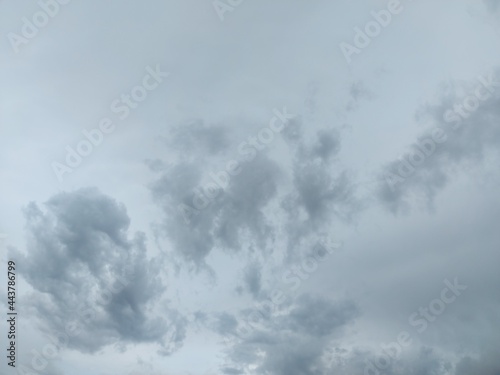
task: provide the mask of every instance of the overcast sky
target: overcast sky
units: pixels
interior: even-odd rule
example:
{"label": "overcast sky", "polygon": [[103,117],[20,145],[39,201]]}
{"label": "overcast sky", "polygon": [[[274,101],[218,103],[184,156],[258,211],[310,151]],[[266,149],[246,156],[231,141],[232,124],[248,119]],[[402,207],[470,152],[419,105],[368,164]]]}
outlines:
{"label": "overcast sky", "polygon": [[[15,370],[0,359],[1,374],[84,375],[251,375],[394,375],[500,375],[500,317],[500,231],[499,159],[500,133],[500,0],[350,0],[328,1],[270,0],[27,1],[1,0],[0,5],[0,174],[2,182],[0,227],[1,275],[4,283],[8,259],[17,262],[17,357]],[[2,352],[7,345],[7,284],[0,287]]]}

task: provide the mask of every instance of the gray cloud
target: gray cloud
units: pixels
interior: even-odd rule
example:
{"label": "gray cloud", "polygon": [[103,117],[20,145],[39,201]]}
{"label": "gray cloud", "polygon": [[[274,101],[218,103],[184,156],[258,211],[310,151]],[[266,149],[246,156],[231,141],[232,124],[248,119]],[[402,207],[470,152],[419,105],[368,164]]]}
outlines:
{"label": "gray cloud", "polygon": [[[195,155],[204,159],[207,155],[211,156],[222,152],[228,148],[230,144],[228,135],[229,129],[221,125],[209,125],[198,119],[181,124],[171,130],[171,136],[165,141],[169,147],[181,152],[182,157],[187,157]],[[190,152],[185,153],[186,149]]]}
{"label": "gray cloud", "polygon": [[[340,347],[333,347],[330,351],[327,363],[319,374],[328,374],[333,373],[341,375],[396,375],[400,374],[417,375],[448,375],[453,370],[450,362],[440,357],[433,348],[425,347],[421,347],[417,350],[410,353],[406,353],[389,363],[384,362],[381,355],[368,351],[359,349],[347,350]],[[379,364],[379,369],[371,365],[375,363]]]}
{"label": "gray cloud", "polygon": [[[269,202],[276,194],[280,177],[279,169],[273,161],[263,155],[258,157],[242,170],[241,174],[233,178],[229,187],[225,192],[219,188],[218,197],[209,203],[207,207],[196,213],[188,225],[183,219],[178,208],[179,204],[183,203],[193,209],[193,199],[207,199],[197,191],[193,192],[197,186],[203,186],[201,166],[194,163],[183,163],[173,167],[152,184],[151,189],[154,199],[160,203],[166,215],[163,224],[163,230],[182,259],[199,267],[205,267],[205,258],[215,246],[235,253],[252,244],[265,248],[272,237],[272,227],[268,224],[263,210]],[[243,239],[245,230],[251,235],[251,243],[244,244]]]}
{"label": "gray cloud", "polygon": [[[451,87],[438,105],[430,105],[419,111],[419,116],[425,116],[430,118],[433,124],[432,128],[421,136],[418,141],[412,144],[407,152],[402,155],[401,159],[387,164],[380,175],[382,182],[377,191],[377,195],[383,205],[393,212],[408,211],[411,206],[410,201],[416,197],[422,197],[428,207],[432,209],[436,195],[447,186],[451,178],[466,170],[468,166],[482,161],[485,156],[491,154],[497,156],[496,152],[500,143],[500,93],[498,81],[500,70],[484,76],[484,79],[493,81],[493,86],[480,88],[487,93],[491,89],[491,96],[485,100],[478,100],[477,109],[470,111],[464,110],[463,104],[465,99],[456,94],[457,87]],[[430,155],[423,158],[423,162],[415,161],[417,153],[425,154],[421,145],[424,141],[433,140],[433,132],[440,128],[446,140],[441,143],[434,142],[435,150]],[[468,84],[464,89],[467,96],[475,96],[474,90],[483,85],[479,81]]]}
{"label": "gray cloud", "polygon": [[499,8],[500,4],[500,0],[483,0],[486,5],[490,11],[495,11]]}
{"label": "gray cloud", "polygon": [[217,315],[213,324],[211,328],[216,332],[221,335],[225,335],[229,334],[234,333],[238,325],[238,321],[236,319],[234,315],[224,312]]}
{"label": "gray cloud", "polygon": [[359,105],[362,100],[370,100],[374,98],[374,94],[367,88],[363,82],[359,81],[351,84],[349,92],[350,99],[346,107],[346,111],[353,111],[359,109]]}
{"label": "gray cloud", "polygon": [[[65,351],[44,370],[48,374],[85,374],[90,362],[105,375],[123,374],[135,367],[137,375],[189,374],[328,374],[365,375],[365,363],[380,356],[379,344],[389,342],[402,329],[409,329],[407,315],[437,298],[444,278],[460,277],[470,288],[422,333],[413,335],[414,342],[383,374],[437,375],[498,374],[498,281],[499,208],[498,189],[498,92],[460,123],[442,117],[474,89],[477,82],[453,83],[435,101],[428,96],[441,80],[475,76],[498,62],[498,0],[456,2],[402,1],[403,12],[387,16],[388,1],[356,2],[244,1],[226,13],[221,23],[211,1],[179,1],[126,2],[72,1],[36,31],[25,22],[44,23],[41,2],[1,2],[0,16],[4,38],[0,73],[6,94],[2,111],[2,164],[4,220],[0,224],[9,244],[24,243],[23,223],[27,223],[27,248],[5,254],[18,260],[20,282],[18,305],[22,309],[18,359],[30,362],[31,348],[39,350],[49,335],[66,330],[66,323],[80,322],[83,330],[68,341],[72,351]],[[135,92],[145,66],[159,64],[171,73],[167,84],[150,93],[111,134],[59,185],[50,170],[51,161],[60,159],[66,144],[75,148],[85,129],[95,128],[100,117],[118,118],[109,105],[116,99]],[[372,186],[365,183],[401,167],[395,157],[402,151],[405,159],[440,126],[449,138],[410,175],[390,189],[384,180],[374,195],[362,198]],[[296,115],[270,143],[258,150],[247,141],[268,126],[274,108],[286,106]],[[211,172],[225,170],[229,160],[240,160],[243,172],[230,178],[229,187],[207,189]],[[352,64],[347,64],[336,44],[354,39],[355,44],[369,44]],[[16,55],[9,42],[9,33],[36,33]],[[316,247],[321,239],[344,243],[342,251],[320,256]],[[96,186],[127,203],[127,208],[95,190],[55,193],[84,186]],[[429,119],[429,130],[408,125],[417,104],[425,102],[416,119]],[[435,214],[413,210],[410,217],[396,217],[383,211],[408,212],[420,203]],[[275,291],[284,291],[286,301],[267,309]],[[46,204],[31,204],[21,216],[18,209],[29,200],[40,202],[55,194]],[[191,207],[189,224],[178,210],[180,204]],[[241,332],[247,319],[256,320],[247,336]],[[6,306],[7,291],[2,287],[0,305]],[[193,195],[204,209],[193,210]],[[244,156],[238,150],[244,140]],[[206,192],[217,196],[207,201]]]}
{"label": "gray cloud", "polygon": [[25,211],[28,241],[27,254],[12,252],[22,265],[20,272],[34,289],[31,304],[45,331],[50,335],[64,334],[69,324],[77,324],[82,331],[70,338],[67,346],[83,351],[93,352],[107,345],[116,343],[120,345],[129,343],[154,342],[165,345],[164,337],[169,331],[177,333],[174,338],[179,346],[185,335],[184,328],[185,322],[174,310],[164,311],[164,315],[155,316],[148,313],[166,290],[159,277],[161,264],[156,260],[147,258],[146,239],[143,233],[138,232],[130,240],[128,230],[130,221],[124,206],[93,188],[87,188],[68,193],[59,193],[47,201],[45,214],[35,203],[30,203]]}
{"label": "gray cloud", "polygon": [[[250,366],[261,373],[267,373],[275,375],[294,374],[323,374],[324,367],[322,358],[332,339],[339,339],[346,328],[360,313],[354,302],[346,300],[333,302],[320,297],[304,294],[282,310],[262,315],[259,321],[251,320],[256,327],[243,337],[234,329],[235,339],[228,349],[228,357],[236,371],[246,371]],[[246,313],[243,312],[242,320]]]}
{"label": "gray cloud", "polygon": [[308,335],[319,337],[332,334],[336,329],[345,325],[358,314],[358,310],[355,304],[351,301],[344,301],[334,304],[326,300],[306,294],[299,297],[296,302],[296,306],[291,311],[287,318],[286,325],[295,332],[299,334]]}
{"label": "gray cloud", "polygon": [[262,284],[261,286],[262,280],[262,266],[259,262],[255,262],[248,264],[245,270],[244,279],[244,287],[254,298],[258,297],[261,290]]}
{"label": "gray cloud", "polygon": [[[288,152],[277,158],[270,155],[269,148],[276,147],[273,142],[266,150],[258,151],[250,160],[240,159],[241,173],[231,177],[227,186],[218,186],[210,192],[207,183],[216,187],[207,175],[214,170],[213,165],[220,165],[216,150],[202,152],[203,158],[188,156],[169,168],[163,168],[160,161],[149,161],[148,164],[157,177],[150,187],[154,199],[161,207],[164,213],[164,222],[160,225],[161,231],[182,260],[198,269],[206,267],[205,259],[215,247],[232,253],[255,247],[263,250],[270,249],[275,240],[276,229],[285,225],[290,243],[295,243],[304,237],[315,235],[321,226],[327,226],[330,219],[350,220],[359,207],[354,194],[354,185],[347,171],[334,171],[335,157],[340,151],[340,134],[335,128],[319,129],[310,142],[301,138],[302,124],[300,118],[289,121],[282,133]],[[224,151],[228,135],[223,126],[205,127],[199,133],[201,122],[196,122],[196,126],[189,126],[182,129],[181,142],[178,129],[172,133],[169,143],[182,144],[187,141],[191,150],[205,149],[207,140]],[[181,203],[189,216],[189,223],[185,223],[179,209]],[[271,205],[278,208],[273,214],[268,209]],[[254,282],[251,293],[256,294],[257,286]],[[290,171],[286,158],[293,164]],[[286,222],[281,222],[279,217],[286,218]],[[215,198],[207,198],[212,192]],[[286,184],[291,179],[292,185]],[[234,159],[226,157],[226,161]],[[306,216],[301,218],[303,212]]]}
{"label": "gray cloud", "polygon": [[456,375],[465,375],[469,374],[486,375],[496,375],[500,374],[500,360],[497,353],[493,350],[489,349],[478,358],[473,358],[469,356],[462,358],[456,367]]}

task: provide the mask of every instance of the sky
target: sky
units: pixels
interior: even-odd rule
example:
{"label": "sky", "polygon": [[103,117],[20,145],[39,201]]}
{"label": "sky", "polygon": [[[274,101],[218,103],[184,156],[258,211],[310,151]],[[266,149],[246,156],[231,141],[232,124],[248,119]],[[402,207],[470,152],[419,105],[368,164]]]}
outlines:
{"label": "sky", "polygon": [[60,0],[18,1],[0,0],[0,173],[2,184],[0,226],[0,296],[2,351],[9,352],[7,262],[15,262],[16,286],[15,361],[2,355],[0,374],[63,375],[334,375],[500,375],[500,272],[500,206],[498,165],[500,158],[500,0],[343,0],[339,1],[259,0],[96,1]]}

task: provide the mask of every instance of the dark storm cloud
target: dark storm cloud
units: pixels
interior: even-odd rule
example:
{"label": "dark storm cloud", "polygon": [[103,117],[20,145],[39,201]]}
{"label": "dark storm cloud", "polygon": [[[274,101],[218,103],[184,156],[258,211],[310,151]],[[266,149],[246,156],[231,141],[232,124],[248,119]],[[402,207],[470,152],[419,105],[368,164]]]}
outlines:
{"label": "dark storm cloud", "polygon": [[425,113],[431,117],[434,125],[432,129],[421,136],[400,159],[385,166],[381,176],[382,183],[378,190],[377,195],[381,202],[394,213],[410,209],[410,199],[416,196],[423,197],[431,209],[438,193],[443,190],[453,176],[472,163],[481,162],[486,154],[496,154],[500,143],[500,70],[496,71],[480,77],[465,88],[465,96],[458,97],[453,92],[444,97],[439,105],[426,107],[420,114]]}
{"label": "dark storm cloud", "polygon": [[[68,346],[79,350],[92,352],[116,342],[120,345],[128,343],[153,342],[165,344],[164,337],[167,332],[175,332],[174,339],[180,344],[184,335],[184,320],[173,311],[166,311],[163,316],[152,316],[147,312],[161,296],[165,288],[159,278],[160,264],[156,259],[147,260],[146,237],[138,231],[131,239],[128,232],[130,220],[123,205],[93,188],[87,188],[68,193],[59,193],[47,201],[45,214],[35,203],[30,203],[25,211],[27,236],[27,256],[20,253],[15,254],[22,264],[21,273],[35,290],[30,302],[42,324],[42,328],[51,336],[67,332],[68,325],[76,323],[80,329],[69,339]],[[175,327],[170,323],[175,319]]]}

